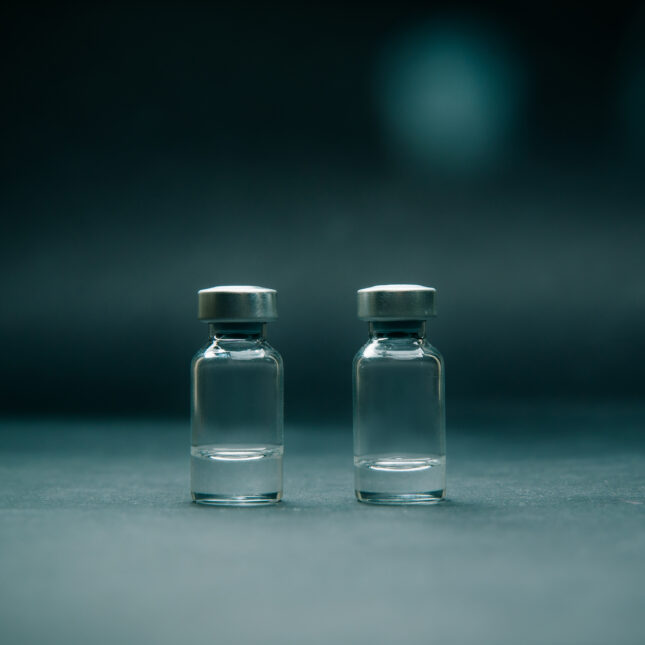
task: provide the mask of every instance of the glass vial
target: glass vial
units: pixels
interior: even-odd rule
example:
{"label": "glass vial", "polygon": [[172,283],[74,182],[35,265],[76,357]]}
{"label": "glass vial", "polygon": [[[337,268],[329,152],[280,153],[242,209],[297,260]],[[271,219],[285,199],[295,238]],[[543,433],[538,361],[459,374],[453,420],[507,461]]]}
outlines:
{"label": "glass vial", "polygon": [[441,354],[426,340],[426,320],[435,314],[435,289],[416,285],[381,285],[358,290],[358,318],[369,322],[369,340],[357,353],[353,366],[354,406],[354,456],[355,492],[359,501],[378,504],[433,504],[445,497],[445,441],[444,366]]}
{"label": "glass vial", "polygon": [[283,421],[283,367],[281,355],[266,341],[266,323],[277,319],[276,290],[253,286],[220,286],[198,291],[198,318],[209,325],[208,343],[194,356],[191,369],[192,391],[191,492],[194,502],[213,505],[254,505],[278,502],[282,496]]}

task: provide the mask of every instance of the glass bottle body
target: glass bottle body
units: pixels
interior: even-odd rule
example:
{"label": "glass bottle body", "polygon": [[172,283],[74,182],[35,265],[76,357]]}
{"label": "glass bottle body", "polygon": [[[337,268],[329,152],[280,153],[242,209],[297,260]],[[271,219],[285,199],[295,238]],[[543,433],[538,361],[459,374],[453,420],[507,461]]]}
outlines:
{"label": "glass bottle body", "polygon": [[283,417],[283,368],[281,355],[266,341],[264,324],[230,323],[211,323],[209,327],[209,342],[194,356],[191,368],[192,388],[191,493],[194,501],[205,504],[236,505],[266,504],[279,501],[282,496]]}
{"label": "glass bottle body", "polygon": [[360,501],[384,504],[427,504],[439,502],[445,495],[445,433],[444,368],[442,356],[425,338],[425,322],[420,321],[370,322],[370,339],[355,356],[353,370],[354,398],[354,464],[356,496]]}

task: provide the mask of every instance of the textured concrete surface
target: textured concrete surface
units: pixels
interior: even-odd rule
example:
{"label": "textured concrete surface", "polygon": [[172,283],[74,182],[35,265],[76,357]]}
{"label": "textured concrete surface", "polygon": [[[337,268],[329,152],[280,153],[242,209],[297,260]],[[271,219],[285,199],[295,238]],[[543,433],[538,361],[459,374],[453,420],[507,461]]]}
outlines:
{"label": "textured concrete surface", "polygon": [[188,424],[146,421],[5,421],[0,428],[0,642],[9,644],[32,643],[385,643],[572,644],[642,643],[645,630],[645,456],[642,409],[613,408],[492,409],[465,415],[449,428],[448,461],[449,501],[436,507],[369,507],[353,501],[350,428],[287,428],[284,502],[275,507],[239,509],[197,507],[188,501]]}

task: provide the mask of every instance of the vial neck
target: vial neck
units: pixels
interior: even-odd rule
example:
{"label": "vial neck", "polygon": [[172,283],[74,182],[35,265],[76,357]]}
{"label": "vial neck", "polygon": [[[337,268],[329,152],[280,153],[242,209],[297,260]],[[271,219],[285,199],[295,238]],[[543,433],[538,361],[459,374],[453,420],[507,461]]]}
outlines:
{"label": "vial neck", "polygon": [[375,321],[369,322],[369,334],[371,338],[388,338],[395,337],[424,338],[426,334],[426,320],[414,321],[389,321],[385,322],[379,321]]}
{"label": "vial neck", "polygon": [[224,339],[228,340],[241,339],[262,339],[266,338],[266,323],[259,323],[247,322],[233,323],[211,322],[209,325],[209,337],[211,340]]}

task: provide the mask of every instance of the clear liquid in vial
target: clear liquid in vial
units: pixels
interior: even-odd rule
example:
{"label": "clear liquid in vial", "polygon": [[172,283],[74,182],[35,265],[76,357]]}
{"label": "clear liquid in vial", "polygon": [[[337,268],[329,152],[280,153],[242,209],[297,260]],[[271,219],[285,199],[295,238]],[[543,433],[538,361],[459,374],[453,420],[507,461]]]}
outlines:
{"label": "clear liquid in vial", "polygon": [[250,446],[244,445],[211,445],[191,446],[191,482],[192,498],[196,503],[215,505],[252,505],[278,502],[282,496],[282,466],[283,448],[279,445]]}
{"label": "clear liquid in vial", "polygon": [[391,455],[363,456],[354,458],[356,495],[360,501],[378,504],[432,504],[441,501],[445,495],[445,456],[429,455],[415,456],[414,455]]}

